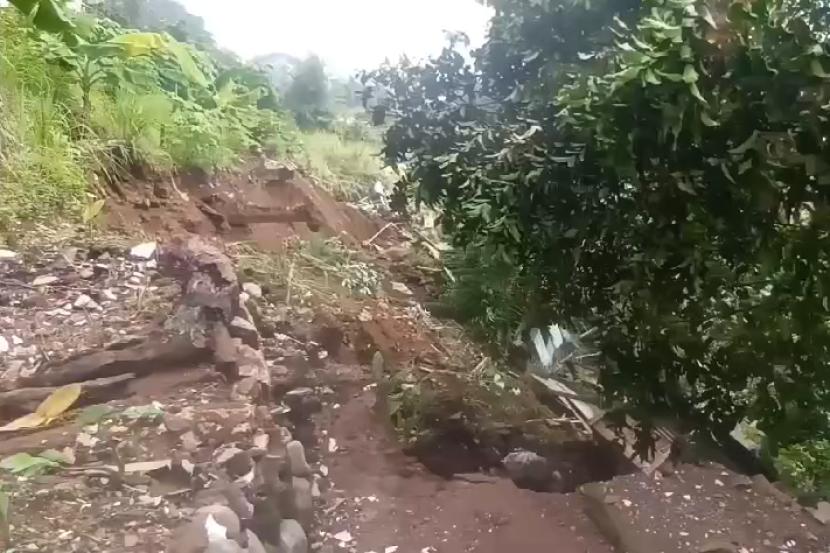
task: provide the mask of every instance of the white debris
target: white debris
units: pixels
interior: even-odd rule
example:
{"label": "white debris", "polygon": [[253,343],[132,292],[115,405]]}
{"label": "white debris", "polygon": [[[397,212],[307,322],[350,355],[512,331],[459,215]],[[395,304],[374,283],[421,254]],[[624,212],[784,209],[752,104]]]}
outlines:
{"label": "white debris", "polygon": [[157,247],[156,242],[149,242],[135,245],[130,251],[130,256],[134,258],[144,260],[148,260],[152,258],[156,251]]}
{"label": "white debris", "polygon": [[12,344],[17,345],[21,345],[23,344],[23,340],[19,337],[15,335],[13,335],[12,338]]}
{"label": "white debris", "polygon": [[18,254],[17,253],[10,250],[4,249],[0,249],[0,260],[5,260],[12,259],[16,258]]}
{"label": "white debris", "polygon": [[32,282],[32,286],[38,287],[41,286],[47,286],[59,281],[59,278],[53,275],[42,275],[35,278]]}
{"label": "white debris", "polygon": [[333,453],[337,451],[338,450],[338,446],[336,440],[333,438],[329,438],[328,443],[328,451]]}
{"label": "white debris", "polygon": [[336,541],[347,543],[353,541],[353,536],[347,531],[341,531],[333,536]]}
{"label": "white debris", "polygon": [[398,546],[389,546],[385,548],[384,553],[396,553],[398,549]]}
{"label": "white debris", "polygon": [[626,499],[622,499],[622,503],[623,503],[625,507],[631,507],[633,503],[630,500]]}
{"label": "white debris", "polygon": [[117,295],[110,289],[108,288],[101,291],[102,295],[108,300],[112,301],[116,301],[118,299]]}
{"label": "white debris", "polygon": [[0,353],[6,353],[9,351],[10,347],[8,342],[6,338],[2,336],[0,336]]}
{"label": "white debris", "polygon": [[714,482],[717,486],[722,487],[724,486],[724,483],[719,479],[715,479]]}
{"label": "white debris", "polygon": [[209,514],[205,521],[205,527],[209,544],[210,543],[227,539],[227,528],[216,521],[212,514]]}
{"label": "white debris", "polygon": [[73,304],[74,308],[79,310],[86,309],[100,309],[100,307],[92,298],[85,294],[80,294]]}
{"label": "white debris", "polygon": [[327,477],[329,472],[328,467],[325,465],[320,465],[319,470],[320,474],[325,477]]}
{"label": "white debris", "polygon": [[409,296],[413,295],[413,293],[404,283],[398,282],[391,282],[391,288],[395,291],[404,295]]}

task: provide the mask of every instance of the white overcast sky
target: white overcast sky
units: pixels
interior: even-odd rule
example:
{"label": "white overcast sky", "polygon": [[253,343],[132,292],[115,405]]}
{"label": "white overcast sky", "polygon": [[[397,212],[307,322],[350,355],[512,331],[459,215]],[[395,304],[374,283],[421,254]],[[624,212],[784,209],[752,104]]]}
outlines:
{"label": "white overcast sky", "polygon": [[178,0],[192,13],[204,18],[207,29],[212,32],[221,46],[228,48],[247,59],[257,55],[280,52],[302,57],[310,53],[319,54],[334,72],[342,72],[375,67],[387,58],[396,59],[403,53],[416,58],[439,52],[444,43],[443,30],[464,31],[469,35],[474,45],[479,45],[483,40],[491,11],[473,0]]}

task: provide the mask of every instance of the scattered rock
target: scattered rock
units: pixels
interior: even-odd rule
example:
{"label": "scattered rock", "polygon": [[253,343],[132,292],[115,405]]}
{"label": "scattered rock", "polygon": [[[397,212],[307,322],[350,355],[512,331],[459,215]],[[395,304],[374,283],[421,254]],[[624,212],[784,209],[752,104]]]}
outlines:
{"label": "scattered rock", "polygon": [[311,415],[315,414],[321,410],[322,406],[320,399],[316,397],[313,389],[306,387],[302,387],[291,390],[285,394],[283,400],[286,405],[291,408],[290,418],[296,424],[301,422],[310,420]]}
{"label": "scattered rock", "polygon": [[80,294],[73,304],[73,308],[79,310],[89,309],[96,310],[100,309],[100,306],[89,296],[85,294]]}
{"label": "scattered rock", "polygon": [[228,329],[232,337],[240,339],[245,344],[253,348],[259,348],[260,336],[256,327],[249,321],[241,317],[237,316],[231,322]]}
{"label": "scattered rock", "polygon": [[225,464],[226,469],[232,478],[238,478],[251,472],[254,464],[249,451],[240,451],[232,456]]}
{"label": "scattered rock", "polygon": [[0,336],[0,353],[6,353],[10,350],[10,346],[6,338],[2,336]]}
{"label": "scattered rock", "polygon": [[181,435],[182,446],[185,450],[191,452],[196,451],[201,444],[201,440],[197,437],[193,431],[188,431]]}
{"label": "scattered rock", "polygon": [[304,445],[300,442],[295,440],[290,442],[286,446],[286,451],[292,476],[297,477],[306,477],[312,474],[312,470],[306,459]]}
{"label": "scattered rock", "polygon": [[204,521],[208,516],[212,516],[214,520],[222,526],[226,528],[227,532],[227,537],[231,539],[236,539],[240,536],[241,528],[241,524],[239,518],[229,507],[222,505],[212,505],[199,508],[196,512],[196,519],[204,517],[202,523],[204,527]]}
{"label": "scattered rock", "polygon": [[192,421],[184,417],[167,413],[163,417],[163,422],[168,431],[178,434],[184,433],[192,427]]}
{"label": "scattered rock", "polygon": [[296,520],[290,519],[286,519],[281,522],[280,529],[280,548],[282,553],[307,553],[308,549],[308,539],[302,527]]}
{"label": "scattered rock", "polygon": [[823,501],[818,503],[815,509],[808,509],[812,516],[821,523],[825,525],[830,524],[830,502]]}
{"label": "scattered rock", "polygon": [[508,454],[502,461],[510,477],[518,487],[542,491],[549,490],[553,483],[554,477],[554,473],[546,459],[533,452],[525,450],[520,450]]}
{"label": "scattered rock", "polygon": [[102,294],[104,298],[110,301],[116,301],[118,298],[116,294],[110,289],[106,289],[102,290]]}
{"label": "scattered rock", "polygon": [[16,258],[18,254],[17,253],[10,250],[4,249],[0,249],[0,260],[7,260],[14,259]]}
{"label": "scattered rock", "polygon": [[391,287],[394,291],[406,296],[412,296],[413,292],[403,283],[399,282],[392,282]]}
{"label": "scattered rock", "polygon": [[243,291],[253,298],[261,298],[263,294],[262,289],[258,284],[250,282],[245,282],[242,286]]}
{"label": "scattered rock", "polygon": [[157,249],[157,242],[147,242],[134,246],[130,251],[130,257],[141,260],[148,260],[152,258],[155,253]]}
{"label": "scattered rock", "polygon": [[43,286],[47,286],[55,283],[59,281],[59,278],[53,275],[42,275],[35,278],[32,282],[32,286],[38,287]]}

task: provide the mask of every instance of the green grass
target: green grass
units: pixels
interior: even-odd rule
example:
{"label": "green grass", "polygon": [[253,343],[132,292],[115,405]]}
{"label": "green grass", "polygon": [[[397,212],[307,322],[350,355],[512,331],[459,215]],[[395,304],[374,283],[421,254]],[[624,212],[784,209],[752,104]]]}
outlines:
{"label": "green grass", "polygon": [[381,161],[378,155],[380,144],[370,141],[348,139],[334,132],[320,130],[303,133],[305,156],[303,163],[308,171],[321,181],[322,185],[335,195],[337,199],[348,201],[356,200],[366,196],[376,181],[385,181],[389,177],[384,173]]}
{"label": "green grass", "polygon": [[87,176],[82,148],[72,140],[72,118],[66,103],[73,97],[68,83],[46,63],[36,45],[28,39],[17,18],[9,13],[0,13],[0,199],[0,227],[22,219],[45,219],[57,214],[76,213],[86,200]]}

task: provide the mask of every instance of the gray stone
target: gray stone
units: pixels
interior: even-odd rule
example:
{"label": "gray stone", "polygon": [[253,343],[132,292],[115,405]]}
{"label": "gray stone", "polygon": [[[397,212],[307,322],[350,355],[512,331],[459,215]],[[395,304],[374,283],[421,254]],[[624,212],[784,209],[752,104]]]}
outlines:
{"label": "gray stone", "polygon": [[78,296],[73,304],[73,308],[80,310],[87,309],[91,309],[95,310],[100,309],[100,306],[89,296],[85,294],[82,294]]}
{"label": "gray stone", "polygon": [[525,450],[520,450],[508,454],[502,461],[510,477],[519,487],[542,491],[549,489],[553,485],[554,479],[554,473],[546,459],[533,452]]}
{"label": "gray stone", "polygon": [[308,553],[308,540],[305,532],[298,521],[290,519],[282,521],[280,527],[280,546],[282,553]]}
{"label": "gray stone", "polygon": [[263,544],[256,534],[255,534],[250,530],[246,530],[246,532],[248,543],[246,551],[248,553],[267,553],[267,552]]}
{"label": "gray stone", "polygon": [[228,328],[231,336],[235,338],[239,338],[243,343],[255,349],[259,347],[260,340],[260,336],[258,331],[254,324],[242,317],[236,316],[231,322]]}
{"label": "gray stone", "polygon": [[312,470],[306,459],[304,445],[300,442],[295,440],[290,442],[286,445],[286,449],[292,476],[299,477],[306,477],[312,475]]}
{"label": "gray stone", "polygon": [[247,282],[242,285],[243,291],[253,298],[261,298],[263,294],[261,287],[257,283]]}
{"label": "gray stone", "polygon": [[240,521],[237,515],[229,507],[222,505],[215,504],[199,508],[196,512],[196,520],[202,519],[202,526],[209,515],[213,517],[216,522],[227,529],[227,536],[232,539],[239,537],[241,529]]}
{"label": "gray stone", "polygon": [[179,434],[191,429],[193,422],[185,417],[167,413],[163,417],[163,422],[168,431]]}
{"label": "gray stone", "polygon": [[310,529],[313,518],[313,506],[312,487],[309,481],[305,478],[293,477],[292,481],[293,495],[293,505],[296,518],[306,530]]}

